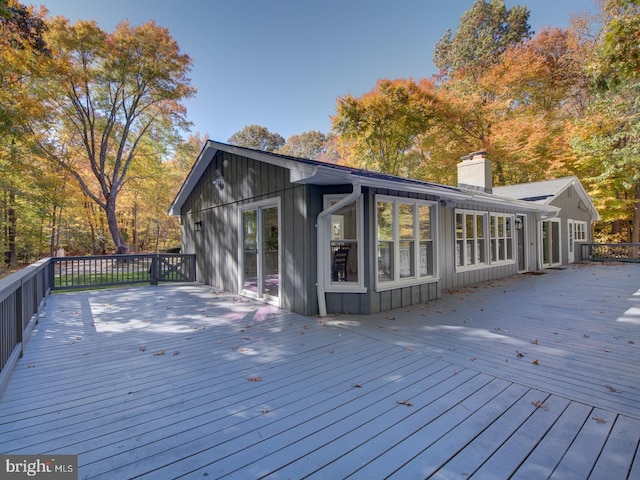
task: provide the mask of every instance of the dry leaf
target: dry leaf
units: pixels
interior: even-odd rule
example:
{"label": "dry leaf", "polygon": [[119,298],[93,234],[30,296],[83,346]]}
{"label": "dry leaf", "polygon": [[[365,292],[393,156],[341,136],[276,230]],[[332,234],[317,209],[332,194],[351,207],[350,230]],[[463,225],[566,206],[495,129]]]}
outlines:
{"label": "dry leaf", "polygon": [[612,351],[609,349],[604,349],[604,352],[609,353]]}
{"label": "dry leaf", "polygon": [[621,391],[609,385],[605,385],[606,388],[612,393],[621,393]]}
{"label": "dry leaf", "polygon": [[266,414],[269,413],[270,410],[266,407],[263,407],[261,411],[262,414]]}
{"label": "dry leaf", "polygon": [[247,380],[251,382],[258,382],[262,381],[262,378],[259,376],[252,376],[247,378]]}
{"label": "dry leaf", "polygon": [[147,348],[146,346],[143,346],[139,347],[139,350],[143,352],[144,352],[148,349]]}
{"label": "dry leaf", "polygon": [[160,350],[156,352],[152,355],[157,356],[163,355],[165,354],[165,350]]}
{"label": "dry leaf", "polygon": [[243,338],[243,340],[248,340],[246,341],[250,340],[250,337],[249,336],[245,336],[241,338]]}
{"label": "dry leaf", "polygon": [[352,384],[353,388],[363,388],[362,385],[358,384],[354,384],[353,386]]}
{"label": "dry leaf", "polygon": [[516,350],[517,357],[521,358],[525,356],[525,354],[523,354],[523,353]]}
{"label": "dry leaf", "polygon": [[632,340],[628,340],[628,343],[630,344],[634,344],[636,343]]}
{"label": "dry leaf", "polygon": [[537,408],[539,408],[545,411],[549,410],[548,409],[548,406],[541,401],[537,401],[535,402],[531,402],[532,406],[533,405]]}
{"label": "dry leaf", "polygon": [[408,400],[404,400],[400,401],[396,400],[398,404],[408,406],[413,406],[413,404]]}
{"label": "dry leaf", "polygon": [[412,352],[415,350],[411,347],[407,347],[407,348],[406,350],[410,352]]}
{"label": "dry leaf", "polygon": [[537,365],[539,365],[539,360],[536,359],[532,361],[532,364]]}
{"label": "dry leaf", "polygon": [[177,350],[173,352],[173,356],[176,356],[180,354],[180,351]]}
{"label": "dry leaf", "polygon": [[539,343],[540,342],[536,339],[529,342],[532,344],[538,345]]}
{"label": "dry leaf", "polygon": [[477,360],[477,357],[471,357],[471,361],[473,361]]}
{"label": "dry leaf", "polygon": [[593,416],[592,419],[598,423],[606,423],[606,420],[604,418],[597,416]]}

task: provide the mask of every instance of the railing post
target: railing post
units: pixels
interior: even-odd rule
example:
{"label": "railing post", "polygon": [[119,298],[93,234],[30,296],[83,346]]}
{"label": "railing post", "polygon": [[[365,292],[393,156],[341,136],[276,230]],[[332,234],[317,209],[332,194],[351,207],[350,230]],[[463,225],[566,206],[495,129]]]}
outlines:
{"label": "railing post", "polygon": [[153,285],[158,285],[158,275],[159,253],[158,255],[157,253],[152,255],[151,259],[150,276],[150,284]]}

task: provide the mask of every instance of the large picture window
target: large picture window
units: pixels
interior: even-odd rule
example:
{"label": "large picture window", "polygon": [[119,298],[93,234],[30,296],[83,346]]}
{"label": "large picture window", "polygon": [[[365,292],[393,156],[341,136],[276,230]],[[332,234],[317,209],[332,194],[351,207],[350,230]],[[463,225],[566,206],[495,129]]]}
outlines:
{"label": "large picture window", "polygon": [[376,196],[377,288],[390,288],[397,284],[406,284],[419,283],[429,277],[433,277],[436,273],[433,232],[435,227],[433,202],[385,196]]}

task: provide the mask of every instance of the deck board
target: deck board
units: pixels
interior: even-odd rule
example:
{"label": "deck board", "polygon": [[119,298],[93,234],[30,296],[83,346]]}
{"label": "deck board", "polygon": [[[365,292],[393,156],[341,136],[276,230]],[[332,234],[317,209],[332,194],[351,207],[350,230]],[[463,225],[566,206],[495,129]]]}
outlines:
{"label": "deck board", "polygon": [[640,470],[640,269],[637,265],[603,264],[550,271],[544,275],[523,275],[448,292],[438,301],[375,315],[335,315],[324,319],[304,317],[201,285],[162,286],[57,294],[49,298],[41,320],[0,397],[0,452],[78,454],[80,479],[259,478],[479,478],[637,478]]}

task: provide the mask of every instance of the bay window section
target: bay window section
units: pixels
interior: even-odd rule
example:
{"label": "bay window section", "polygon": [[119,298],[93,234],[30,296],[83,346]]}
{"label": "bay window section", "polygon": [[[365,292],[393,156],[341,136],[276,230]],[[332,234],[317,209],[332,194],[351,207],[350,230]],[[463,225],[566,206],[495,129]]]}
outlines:
{"label": "bay window section", "polygon": [[435,224],[433,202],[377,195],[376,200],[376,230],[377,252],[377,288],[391,288],[397,284],[405,285],[419,283],[429,277],[434,277],[436,270],[434,261],[435,255],[434,240],[432,234]]}
{"label": "bay window section", "polygon": [[377,203],[377,230],[378,252],[378,281],[382,282],[387,281],[393,281],[395,277],[394,259],[395,255],[394,248],[394,229],[393,214],[394,206],[393,202],[381,201]]}

